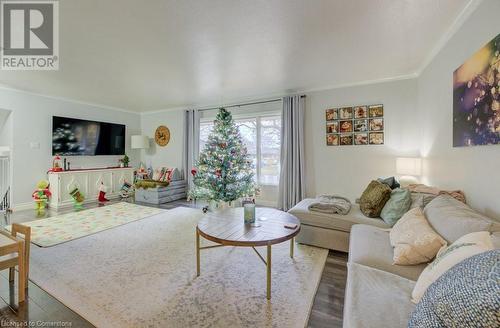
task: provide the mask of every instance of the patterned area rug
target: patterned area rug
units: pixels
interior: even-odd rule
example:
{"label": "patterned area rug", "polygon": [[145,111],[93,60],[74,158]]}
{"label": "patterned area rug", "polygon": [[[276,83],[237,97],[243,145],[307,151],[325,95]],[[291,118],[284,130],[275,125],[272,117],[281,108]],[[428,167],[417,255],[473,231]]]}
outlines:
{"label": "patterned area rug", "polygon": [[[32,248],[30,279],[97,327],[304,327],[307,323],[311,307],[327,256],[328,250],[297,244],[294,259],[289,258],[289,242],[273,246],[272,273],[272,301],[266,301],[266,268],[251,248],[222,247],[201,251],[201,276],[196,278],[195,243],[195,227],[202,215],[200,210],[179,207],[149,218],[48,248]],[[259,248],[263,255],[266,248]]]}
{"label": "patterned area rug", "polygon": [[[33,243],[41,247],[48,247],[96,233],[105,230],[164,212],[163,209],[141,206],[124,202],[81,211],[69,213],[63,215],[22,223],[31,227],[32,231],[31,239]],[[5,228],[10,231],[11,227],[10,225]]]}

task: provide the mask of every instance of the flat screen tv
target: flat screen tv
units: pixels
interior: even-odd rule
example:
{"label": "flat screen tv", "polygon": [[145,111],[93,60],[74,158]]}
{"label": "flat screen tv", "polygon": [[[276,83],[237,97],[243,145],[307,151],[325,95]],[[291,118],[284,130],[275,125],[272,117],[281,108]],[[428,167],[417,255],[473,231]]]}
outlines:
{"label": "flat screen tv", "polygon": [[72,118],[53,116],[52,129],[52,155],[77,156],[114,155],[125,155],[125,125],[119,124],[84,120]]}

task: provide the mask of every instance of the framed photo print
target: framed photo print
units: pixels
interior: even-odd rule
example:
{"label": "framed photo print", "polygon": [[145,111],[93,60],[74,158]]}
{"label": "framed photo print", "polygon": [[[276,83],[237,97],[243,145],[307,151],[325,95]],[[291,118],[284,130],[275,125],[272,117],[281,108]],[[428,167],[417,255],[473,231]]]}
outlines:
{"label": "framed photo print", "polygon": [[384,144],[384,133],[382,132],[373,132],[369,133],[369,144],[372,145],[380,145]]}
{"label": "framed photo print", "polygon": [[328,146],[357,145],[380,145],[384,144],[384,109],[382,104],[376,105],[361,105],[349,107],[330,108],[325,110],[326,126],[326,142]]}
{"label": "framed photo print", "polygon": [[339,122],[337,121],[333,121],[331,122],[327,122],[326,127],[326,132],[327,134],[334,133],[338,133],[339,131]]}
{"label": "framed photo print", "polygon": [[342,133],[353,132],[353,124],[352,120],[341,120],[339,126],[340,124],[340,132]]}
{"label": "framed photo print", "polygon": [[366,119],[362,119],[358,120],[354,120],[354,131],[357,132],[367,132],[368,130],[368,120]]}
{"label": "framed photo print", "polygon": [[338,109],[336,108],[332,108],[334,109],[327,109],[326,112],[326,121],[330,121],[338,119]]}
{"label": "framed photo print", "polygon": [[353,117],[353,108],[351,107],[346,107],[344,108],[340,108],[339,111],[339,118],[342,119],[352,119]]}
{"label": "framed photo print", "polygon": [[373,118],[375,119],[370,119],[370,131],[380,131],[384,130],[384,122],[383,118]]}
{"label": "framed photo print", "polygon": [[345,135],[341,135],[340,138],[340,144],[341,146],[346,145],[352,145],[353,143],[353,135],[351,134],[347,134]]}
{"label": "framed photo print", "polygon": [[338,146],[339,144],[339,135],[337,134],[327,134],[326,139],[327,146]]}
{"label": "framed photo print", "polygon": [[375,117],[383,117],[384,113],[383,105],[373,105],[369,106],[369,116],[370,118]]}
{"label": "framed photo print", "polygon": [[366,106],[356,106],[358,107],[354,107],[354,117],[355,119],[366,118],[368,117],[368,107]]}
{"label": "framed photo print", "polygon": [[368,133],[357,133],[355,134],[354,135],[354,144],[357,145],[367,145],[368,143]]}

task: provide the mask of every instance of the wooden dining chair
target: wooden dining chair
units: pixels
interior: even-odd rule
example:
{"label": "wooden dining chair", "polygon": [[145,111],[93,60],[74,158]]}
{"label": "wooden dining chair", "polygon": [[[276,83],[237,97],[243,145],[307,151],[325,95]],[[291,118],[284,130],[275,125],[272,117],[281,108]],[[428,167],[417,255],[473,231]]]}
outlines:
{"label": "wooden dining chair", "polygon": [[[11,235],[16,239],[18,234],[21,234],[25,242],[24,249],[24,258],[25,284],[25,288],[28,288],[29,270],[30,249],[31,237],[31,227],[27,226],[21,224],[13,223],[11,229]],[[14,281],[14,266],[9,269],[9,281]]]}
{"label": "wooden dining chair", "polygon": [[[24,302],[25,298],[25,290],[27,286],[27,275],[25,271],[26,259],[25,244],[29,244],[29,241],[22,240],[14,236],[14,231],[12,235],[0,230],[0,270],[9,269],[9,280],[13,282],[14,272],[13,270],[16,265],[18,266],[18,299],[19,303]],[[28,234],[30,238],[30,230]],[[23,231],[27,231],[24,228]]]}

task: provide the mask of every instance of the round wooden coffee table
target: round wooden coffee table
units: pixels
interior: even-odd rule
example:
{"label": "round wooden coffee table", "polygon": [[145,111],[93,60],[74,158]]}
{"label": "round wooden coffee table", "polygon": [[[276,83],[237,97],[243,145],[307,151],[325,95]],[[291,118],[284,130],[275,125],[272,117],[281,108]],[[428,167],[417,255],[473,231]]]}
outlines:
{"label": "round wooden coffee table", "polygon": [[[254,226],[244,223],[243,214],[243,208],[233,208],[206,214],[200,221],[196,229],[196,244],[197,276],[200,276],[200,250],[225,246],[230,246],[251,247],[267,267],[267,299],[271,299],[271,246],[280,243],[290,240],[290,257],[293,258],[294,244],[294,237],[300,232],[300,222],[296,217],[288,213],[274,209],[268,208],[256,208],[256,222],[258,226]],[[200,247],[200,236],[219,245]],[[267,246],[267,257],[266,259],[255,249],[259,246]]]}

